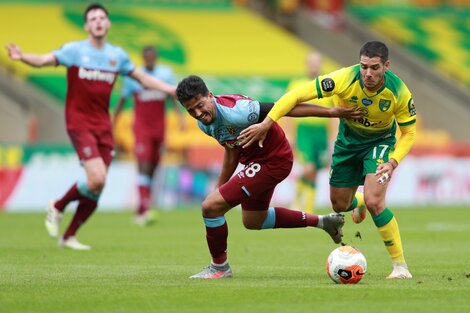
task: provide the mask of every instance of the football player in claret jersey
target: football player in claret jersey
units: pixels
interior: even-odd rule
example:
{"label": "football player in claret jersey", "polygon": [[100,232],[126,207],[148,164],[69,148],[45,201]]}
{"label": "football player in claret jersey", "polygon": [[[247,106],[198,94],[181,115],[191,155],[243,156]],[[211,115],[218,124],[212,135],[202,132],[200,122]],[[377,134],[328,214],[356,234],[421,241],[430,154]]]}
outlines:
{"label": "football player in claret jersey", "polygon": [[[301,102],[336,95],[339,99],[339,106],[345,107],[358,106],[365,116],[357,119],[341,119],[333,155],[330,176],[330,196],[333,208],[337,212],[352,211],[353,222],[360,223],[365,217],[368,209],[392,260],[393,271],[386,278],[391,279],[413,278],[405,261],[397,220],[391,210],[386,207],[385,200],[388,183],[395,169],[412,147],[416,136],[416,112],[411,93],[401,79],[389,70],[388,48],[383,42],[373,41],[364,44],[360,51],[360,63],[328,74],[323,75],[283,96],[276,103],[264,121],[241,132],[240,142],[245,148],[257,141],[261,144],[272,124]],[[359,185],[364,185],[365,206],[354,196]],[[397,142],[395,134],[398,123],[402,135]]]}
{"label": "football player in claret jersey", "polygon": [[59,236],[59,224],[66,206],[72,201],[78,200],[77,210],[64,234],[59,238],[59,246],[79,250],[89,250],[90,246],[80,243],[75,236],[78,229],[91,215],[95,210],[101,193],[104,187],[108,167],[112,159],[113,149],[113,141],[110,117],[108,112],[110,95],[118,74],[131,76],[147,88],[160,90],[174,96],[175,87],[153,77],[134,67],[126,52],[120,48],[107,43],[106,39],[107,33],[111,25],[106,8],[100,4],[95,3],[88,6],[84,12],[84,27],[88,34],[88,39],[66,43],[60,48],[52,52],[44,54],[23,53],[17,45],[11,44],[6,46],[10,58],[35,67],[52,66],[62,65],[67,67],[67,91],[65,113],[67,131],[86,174],[86,180],[80,180],[71,187],[62,198],[50,202],[47,208],[47,214],[45,225],[49,235],[55,238]]}
{"label": "football player in claret jersey", "polygon": [[[165,137],[165,100],[169,98],[167,94],[161,91],[144,89],[144,87],[136,81],[128,77],[125,77],[121,93],[121,97],[116,107],[115,116],[116,121],[122,109],[124,104],[129,97],[133,96],[134,100],[134,117],[133,130],[135,142],[134,147],[134,153],[137,161],[138,171],[137,183],[139,196],[139,203],[134,220],[136,224],[143,226],[156,220],[155,211],[149,211],[151,199],[151,189],[154,173],[159,164]],[[142,51],[142,56],[144,64],[141,68],[143,71],[169,84],[175,84],[175,81],[172,69],[168,66],[157,64],[158,52],[156,48],[152,46],[145,46]],[[185,121],[179,106],[174,99],[170,97],[175,106],[175,111],[179,114],[180,120],[180,126],[183,130],[185,126]]]}
{"label": "football player in claret jersey", "polygon": [[[244,149],[239,146],[237,138],[241,131],[247,127],[264,119],[273,104],[259,102],[242,95],[223,95],[215,96],[210,92],[202,79],[197,76],[188,76],[177,85],[177,97],[192,117],[198,120],[199,127],[203,132],[217,140],[225,149],[222,169],[216,184],[216,189],[207,196],[202,204],[202,214],[206,229],[206,238],[212,259],[211,264],[202,271],[190,277],[207,279],[229,277],[233,275],[227,259],[227,246],[228,228],[224,215],[232,208],[241,204],[243,224],[248,229],[316,227],[324,229],[332,238],[335,243],[340,243],[344,219],[342,215],[333,213],[325,216],[321,216],[280,207],[270,207],[270,201],[276,186],[289,175],[293,162],[292,151],[283,131],[275,122],[267,134],[264,148],[254,146]],[[308,116],[312,115],[330,117],[360,115],[354,108],[335,108],[331,109],[307,104],[305,107],[297,107],[295,112],[290,112],[291,116]],[[244,165],[243,169],[233,175],[239,163]]]}

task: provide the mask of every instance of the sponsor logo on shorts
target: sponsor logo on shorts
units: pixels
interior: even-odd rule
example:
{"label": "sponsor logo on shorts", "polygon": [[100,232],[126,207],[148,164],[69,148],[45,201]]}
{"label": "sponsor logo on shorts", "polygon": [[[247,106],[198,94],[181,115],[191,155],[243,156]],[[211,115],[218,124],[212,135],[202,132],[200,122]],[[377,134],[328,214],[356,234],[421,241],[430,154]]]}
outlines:
{"label": "sponsor logo on shorts", "polygon": [[91,157],[92,153],[92,150],[90,146],[87,146],[83,148],[83,153],[87,158]]}

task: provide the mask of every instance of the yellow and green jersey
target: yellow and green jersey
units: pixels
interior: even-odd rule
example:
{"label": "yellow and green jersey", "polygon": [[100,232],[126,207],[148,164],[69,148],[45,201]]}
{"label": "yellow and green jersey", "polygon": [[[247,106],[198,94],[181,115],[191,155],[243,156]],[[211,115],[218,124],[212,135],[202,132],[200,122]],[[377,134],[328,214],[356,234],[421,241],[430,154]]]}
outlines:
{"label": "yellow and green jersey", "polygon": [[360,146],[369,144],[379,140],[395,136],[396,122],[402,130],[413,134],[398,141],[393,157],[399,162],[408,152],[414,142],[415,132],[416,112],[411,93],[401,79],[389,70],[385,71],[385,80],[383,86],[375,92],[368,91],[363,85],[360,72],[360,65],[358,64],[328,74],[319,76],[314,80],[286,94],[277,102],[268,115],[272,120],[276,121],[290,111],[296,104],[318,98],[322,98],[335,96],[335,105],[345,107],[357,106],[365,113],[362,118],[353,120],[341,119],[338,138],[345,146]]}
{"label": "yellow and green jersey", "polygon": [[371,92],[364,88],[361,78],[360,69],[360,65],[355,65],[350,67],[341,69],[332,73],[320,76],[315,79],[315,87],[318,98],[329,97],[337,94],[338,98],[337,106],[348,107],[357,106],[365,114],[362,118],[353,120],[343,119],[341,121],[347,129],[359,135],[359,143],[363,142],[365,138],[379,138],[386,135],[394,128],[396,119],[399,126],[406,126],[415,123],[416,119],[416,113],[411,93],[401,79],[389,70],[385,71],[385,81],[382,87],[375,92]]}

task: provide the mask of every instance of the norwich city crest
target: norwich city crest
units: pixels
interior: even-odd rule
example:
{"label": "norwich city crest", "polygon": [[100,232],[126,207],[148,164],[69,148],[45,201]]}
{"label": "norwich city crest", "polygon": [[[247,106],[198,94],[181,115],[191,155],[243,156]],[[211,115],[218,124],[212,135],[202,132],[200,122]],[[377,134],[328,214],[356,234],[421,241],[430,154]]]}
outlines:
{"label": "norwich city crest", "polygon": [[379,103],[379,107],[382,112],[385,112],[390,108],[391,104],[391,100],[381,99],[380,99]]}

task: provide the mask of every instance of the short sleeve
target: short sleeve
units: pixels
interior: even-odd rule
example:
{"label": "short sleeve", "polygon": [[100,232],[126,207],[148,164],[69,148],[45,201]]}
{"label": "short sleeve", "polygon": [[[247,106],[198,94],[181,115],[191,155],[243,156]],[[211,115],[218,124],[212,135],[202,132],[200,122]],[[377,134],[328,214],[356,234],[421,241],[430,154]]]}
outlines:
{"label": "short sleeve", "polygon": [[129,56],[123,49],[119,49],[121,50],[120,56],[121,56],[119,73],[123,75],[128,75],[134,70],[135,66],[129,57]]}
{"label": "short sleeve", "polygon": [[334,95],[339,95],[347,89],[355,80],[359,79],[359,68],[357,65],[350,67],[344,68],[325,75],[318,76],[315,81],[318,98],[330,97]]}
{"label": "short sleeve", "polygon": [[67,67],[71,67],[73,65],[78,63],[78,57],[80,49],[79,44],[76,42],[65,43],[61,48],[53,51],[53,54],[57,60],[58,64],[63,65]]}
{"label": "short sleeve", "polygon": [[125,76],[127,77],[124,77],[123,83],[121,91],[121,97],[124,98],[129,98],[135,91],[135,82],[131,77]]}
{"label": "short sleeve", "polygon": [[165,67],[164,76],[163,80],[167,83],[173,85],[177,84],[176,83],[176,80],[172,69],[169,67]]}
{"label": "short sleeve", "polygon": [[240,127],[247,127],[258,122],[260,111],[260,106],[259,102],[254,100],[248,99],[243,99],[241,100],[237,100],[235,105],[233,109],[233,114],[230,114],[228,118],[231,119],[232,123]]}

